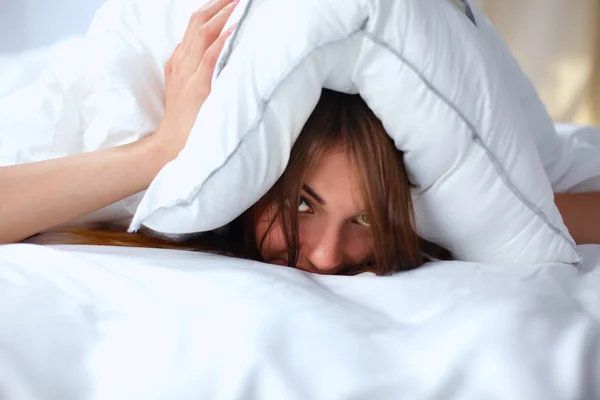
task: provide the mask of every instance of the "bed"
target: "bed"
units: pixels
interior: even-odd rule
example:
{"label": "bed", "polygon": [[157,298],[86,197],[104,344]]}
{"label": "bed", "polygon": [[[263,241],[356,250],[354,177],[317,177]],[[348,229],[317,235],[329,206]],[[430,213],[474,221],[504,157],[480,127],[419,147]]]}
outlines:
{"label": "bed", "polygon": [[[170,250],[83,246],[47,246],[17,244],[0,246],[0,394],[3,399],[325,399],[588,399],[600,397],[600,261],[600,245],[579,246],[585,264],[580,268],[565,264],[494,265],[462,262],[433,262],[417,270],[388,277],[377,277],[368,273],[353,277],[314,275],[297,270],[214,255]],[[0,63],[0,96],[26,86],[52,60],[59,60],[57,47],[3,58]],[[600,131],[592,127],[557,125],[565,143],[582,143],[597,156]],[[80,46],[76,38],[60,46]],[[586,171],[571,171],[575,180]]]}
{"label": "bed", "polygon": [[599,396],[600,350],[600,246],[582,246],[585,268],[580,271],[564,265],[539,265],[514,268],[457,262],[435,262],[415,271],[383,278],[365,274],[356,277],[318,276],[291,269],[217,256],[180,251],[78,246],[39,246],[21,244],[0,246],[0,388],[4,399],[412,399],[466,398],[537,399],[591,399]]}

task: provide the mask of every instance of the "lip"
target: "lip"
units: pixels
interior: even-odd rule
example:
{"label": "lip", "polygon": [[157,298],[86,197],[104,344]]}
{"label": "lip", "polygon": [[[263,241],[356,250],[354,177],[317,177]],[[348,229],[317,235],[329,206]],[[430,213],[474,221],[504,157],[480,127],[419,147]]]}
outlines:
{"label": "lip", "polygon": [[[288,261],[282,258],[275,258],[277,259],[273,259],[268,262],[269,264],[287,267],[288,265]],[[320,274],[317,270],[304,266],[300,265],[296,265],[296,269],[301,270],[305,272],[316,274]]]}
{"label": "lip", "polygon": [[298,265],[297,264],[296,269],[302,270],[302,271],[314,274],[320,274],[317,270],[304,266]]}
{"label": "lip", "polygon": [[271,261],[270,263],[274,265],[284,266],[288,266],[288,264],[286,260],[280,259],[279,258]]}

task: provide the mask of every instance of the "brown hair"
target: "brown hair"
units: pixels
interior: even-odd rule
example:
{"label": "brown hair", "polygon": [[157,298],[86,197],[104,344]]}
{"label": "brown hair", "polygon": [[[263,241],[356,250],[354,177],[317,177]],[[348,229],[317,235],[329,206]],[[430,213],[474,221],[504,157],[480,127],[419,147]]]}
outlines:
{"label": "brown hair", "polygon": [[298,207],[284,206],[297,204],[303,182],[326,151],[336,149],[344,149],[359,172],[360,186],[364,195],[366,211],[370,221],[374,246],[373,262],[344,271],[345,275],[369,270],[379,275],[415,268],[423,264],[423,243],[415,232],[411,196],[411,186],[403,164],[403,153],[397,150],[380,121],[369,108],[359,95],[349,95],[323,89],[320,100],[294,144],[286,170],[270,191],[253,206],[230,224],[223,232],[209,232],[179,241],[171,241],[147,234],[132,234],[114,231],[72,231],[70,243],[183,249],[214,252],[250,259],[260,260],[260,248],[264,245],[265,237],[257,244],[254,235],[254,228],[258,217],[274,204],[277,210],[270,226],[278,219],[281,223],[289,251],[288,265],[294,267],[298,258],[299,241],[298,234]]}
{"label": "brown hair", "polygon": [[[403,153],[397,150],[381,123],[360,96],[344,94],[324,89],[318,104],[306,123],[292,150],[285,173],[268,193],[256,205],[259,216],[270,204],[297,204],[302,183],[326,151],[340,148],[347,152],[351,162],[359,171],[359,181],[365,202],[365,212],[369,217],[374,245],[374,261],[366,265],[360,265],[345,273],[357,273],[367,269],[383,275],[396,271],[411,269],[423,264],[420,240],[413,228],[413,217],[411,197],[411,187],[404,168]],[[294,207],[279,207],[277,218],[281,221],[289,252],[288,265],[293,266],[297,262],[299,245],[298,238],[294,233],[298,231],[298,209]]]}

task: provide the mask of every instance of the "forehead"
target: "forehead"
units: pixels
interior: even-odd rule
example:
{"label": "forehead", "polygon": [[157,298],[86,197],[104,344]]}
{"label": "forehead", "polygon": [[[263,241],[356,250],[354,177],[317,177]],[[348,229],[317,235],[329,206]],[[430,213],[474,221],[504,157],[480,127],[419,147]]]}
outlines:
{"label": "forehead", "polygon": [[340,207],[356,209],[362,209],[364,204],[363,196],[360,183],[360,177],[359,172],[349,156],[348,151],[344,148],[337,148],[323,153],[311,172],[306,178],[304,183],[311,187],[327,204],[328,207]]}

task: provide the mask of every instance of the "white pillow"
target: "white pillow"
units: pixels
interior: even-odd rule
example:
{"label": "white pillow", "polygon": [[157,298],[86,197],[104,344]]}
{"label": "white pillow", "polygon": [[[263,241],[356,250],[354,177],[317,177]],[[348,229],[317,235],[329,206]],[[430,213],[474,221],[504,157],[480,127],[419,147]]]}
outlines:
{"label": "white pillow", "polygon": [[555,125],[532,83],[525,75],[516,60],[499,34],[474,1],[469,5],[481,33],[485,38],[496,60],[500,64],[500,68],[506,87],[516,98],[520,107],[516,112],[522,112],[535,141],[546,172],[555,192],[561,192],[567,190],[572,179],[569,172],[573,164],[572,149],[565,145],[563,141],[556,131]]}
{"label": "white pillow", "polygon": [[[184,151],[157,176],[141,202],[130,228],[134,230],[143,225],[169,234],[208,230],[227,224],[262,196],[283,172],[292,145],[319,98],[322,87],[350,93],[360,93],[380,119],[399,149],[403,150],[411,180],[421,188],[415,195],[418,229],[422,236],[452,250],[462,260],[513,264],[541,262],[580,263],[580,256],[553,202],[553,194],[519,100],[506,82],[506,65],[498,62],[491,40],[448,0],[328,0],[242,0],[232,20],[241,19],[234,41],[224,52],[211,95],[203,106]],[[139,9],[154,7],[139,1]]]}

